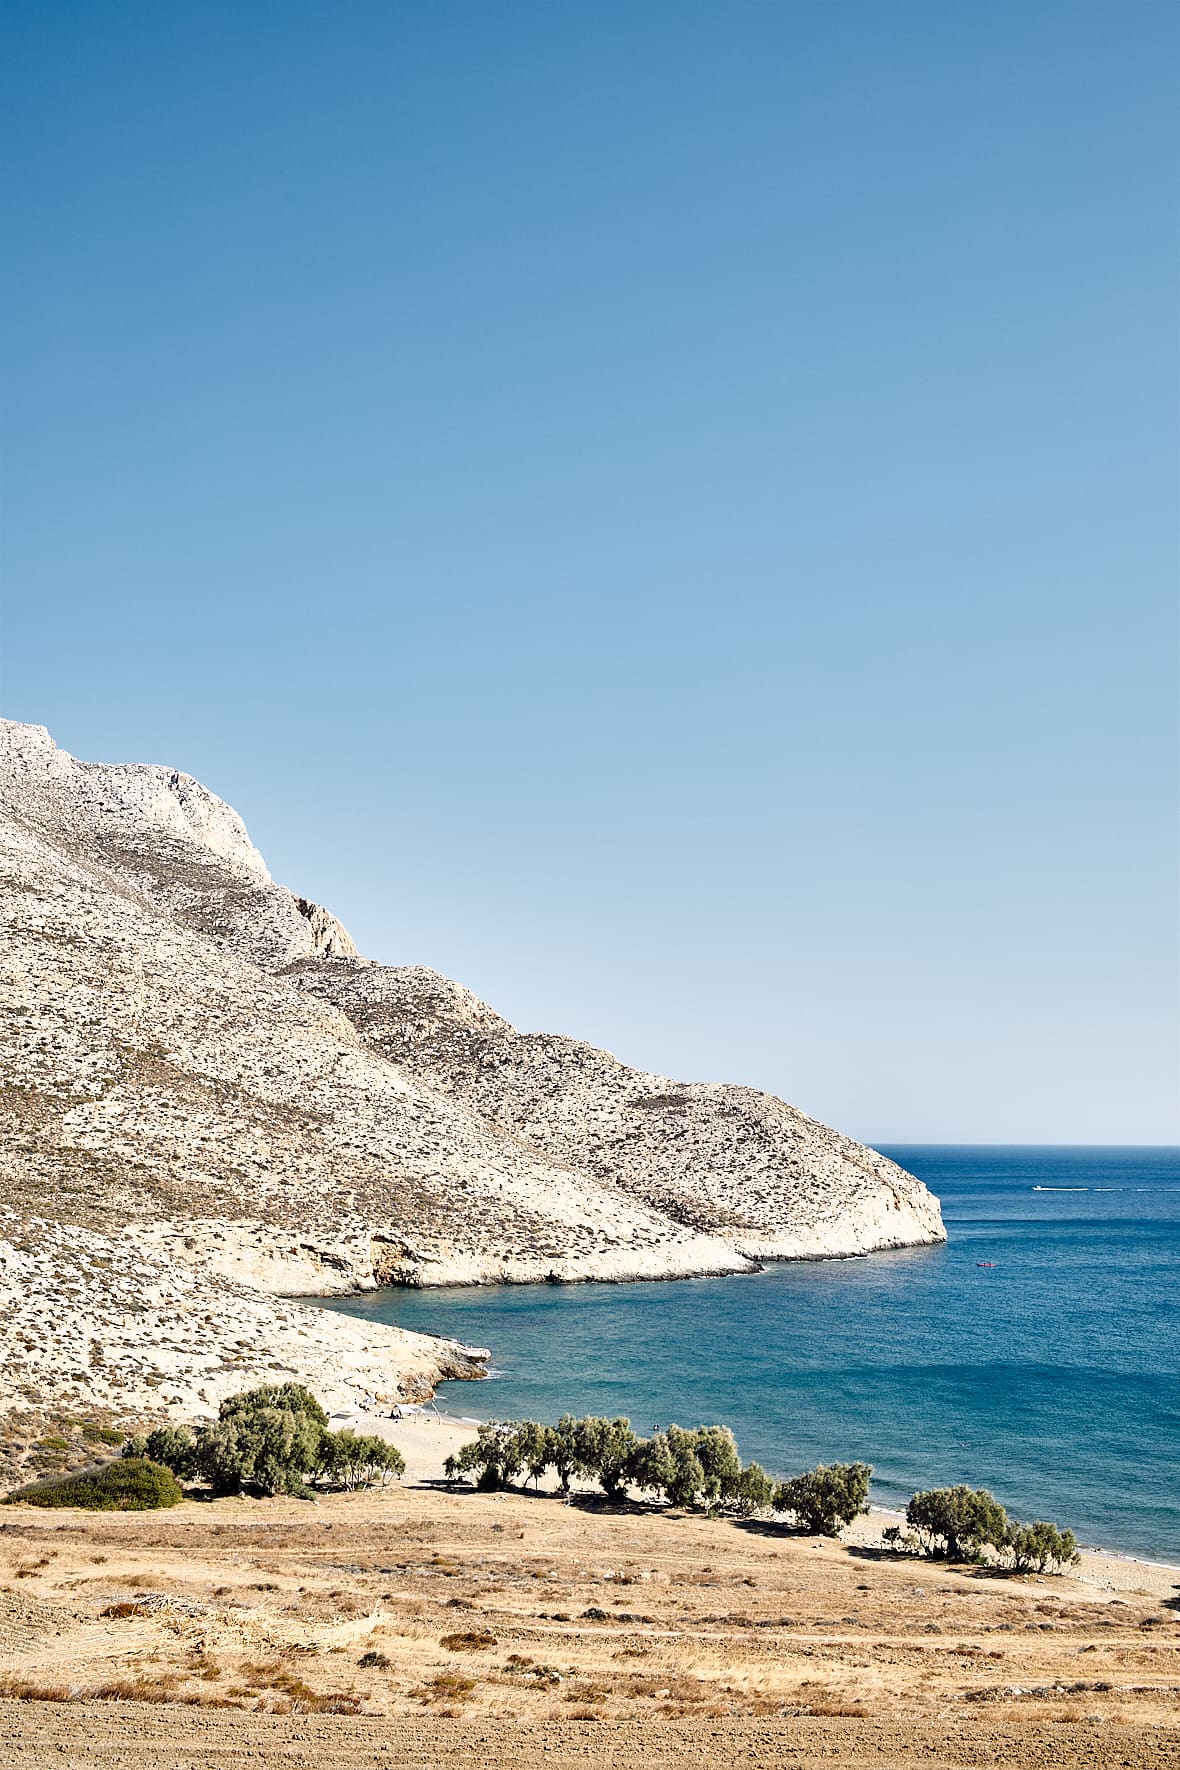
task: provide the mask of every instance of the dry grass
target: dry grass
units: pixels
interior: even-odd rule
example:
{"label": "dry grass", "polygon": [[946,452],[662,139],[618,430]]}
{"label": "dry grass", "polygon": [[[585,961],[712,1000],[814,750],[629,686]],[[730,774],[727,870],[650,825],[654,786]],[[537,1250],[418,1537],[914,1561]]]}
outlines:
{"label": "dry grass", "polygon": [[314,1508],[286,1500],[186,1504],[168,1513],[13,1515],[14,1533],[0,1532],[0,1637],[0,1696],[59,1703],[122,1701],[235,1709],[270,1715],[451,1716],[499,1722],[705,1723],[798,1719],[904,1727],[940,1721],[973,1735],[982,1724],[1055,1723],[1097,1714],[1123,1725],[1175,1726],[1180,1716],[1180,1615],[1147,1598],[1112,1603],[1072,1581],[999,1579],[691,1516],[678,1519],[514,1495],[451,1494],[413,1489],[326,1499]]}

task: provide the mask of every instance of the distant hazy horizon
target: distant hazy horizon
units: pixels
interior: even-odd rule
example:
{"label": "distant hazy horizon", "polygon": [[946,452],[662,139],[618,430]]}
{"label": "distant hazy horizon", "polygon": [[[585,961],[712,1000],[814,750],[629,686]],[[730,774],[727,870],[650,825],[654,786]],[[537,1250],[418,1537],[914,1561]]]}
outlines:
{"label": "distant hazy horizon", "polygon": [[0,292],[0,705],[86,760],[162,762],[194,774],[238,809],[276,878],[329,905],[370,957],[456,976],[520,1027],[567,1032],[672,1077],[749,1082],[873,1144],[1173,1145],[1180,1141],[1177,896],[1176,85],[1180,16],[1173,4],[781,4],[381,5],[74,6],[14,0],[0,25],[9,277]]}

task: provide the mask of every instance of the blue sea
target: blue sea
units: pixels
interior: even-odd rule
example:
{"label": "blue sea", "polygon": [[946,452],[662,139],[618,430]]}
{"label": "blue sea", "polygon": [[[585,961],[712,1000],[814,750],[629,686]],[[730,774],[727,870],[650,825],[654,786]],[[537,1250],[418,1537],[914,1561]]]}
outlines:
{"label": "blue sea", "polygon": [[920,1146],[885,1150],[940,1197],[950,1240],[944,1247],[889,1252],[853,1260],[774,1265],[758,1275],[664,1283],[394,1290],[337,1302],[347,1312],[490,1347],[494,1374],[488,1383],[443,1385],[438,1405],[465,1416],[554,1420],[564,1411],[627,1415],[644,1434],[669,1422],[731,1424],[744,1454],[781,1475],[832,1459],[872,1462],[874,1504],[902,1505],[916,1488],[960,1482],[989,1487],[1020,1519],[1045,1518],[1073,1528],[1084,1543],[1180,1564],[1180,1149]]}

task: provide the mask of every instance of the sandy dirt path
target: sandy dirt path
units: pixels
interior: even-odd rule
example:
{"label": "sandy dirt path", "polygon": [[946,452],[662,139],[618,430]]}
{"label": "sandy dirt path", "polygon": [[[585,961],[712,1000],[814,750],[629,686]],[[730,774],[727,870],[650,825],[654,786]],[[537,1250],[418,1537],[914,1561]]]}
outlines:
{"label": "sandy dirt path", "polygon": [[0,1705],[0,1747],[11,1770],[56,1770],[81,1764],[103,1770],[229,1770],[281,1765],[286,1770],[559,1770],[763,1770],[980,1770],[1171,1770],[1180,1762],[1180,1740],[1152,1729],[1048,1725],[1029,1728],[983,1725],[971,1737],[951,1736],[940,1726],[885,1727],[847,1720],[703,1723],[468,1723],[446,1720],[401,1722],[319,1717],[233,1716],[215,1713],[176,1715],[106,1706]]}

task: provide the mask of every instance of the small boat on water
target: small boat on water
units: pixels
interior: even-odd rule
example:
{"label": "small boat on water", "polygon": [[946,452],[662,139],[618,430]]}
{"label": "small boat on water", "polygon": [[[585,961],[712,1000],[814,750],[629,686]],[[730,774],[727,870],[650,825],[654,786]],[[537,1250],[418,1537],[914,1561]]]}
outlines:
{"label": "small boat on water", "polygon": [[980,1261],[976,1263],[978,1267],[983,1268],[994,1269],[997,1265],[997,1263],[992,1261]]}

